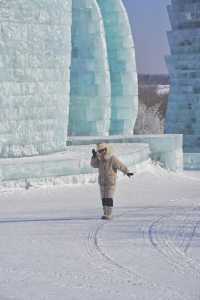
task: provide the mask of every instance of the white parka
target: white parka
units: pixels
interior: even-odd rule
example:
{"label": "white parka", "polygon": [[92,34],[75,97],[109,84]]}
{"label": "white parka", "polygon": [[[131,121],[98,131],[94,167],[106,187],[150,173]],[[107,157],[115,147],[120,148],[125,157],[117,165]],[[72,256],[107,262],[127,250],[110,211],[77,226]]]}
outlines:
{"label": "white parka", "polygon": [[92,156],[91,161],[91,166],[95,168],[98,168],[99,172],[98,182],[99,182],[102,200],[104,198],[113,198],[113,195],[115,191],[116,185],[117,171],[119,170],[125,174],[129,173],[129,171],[127,167],[119,160],[115,156],[107,153],[103,159],[98,157],[98,156],[94,158]]}

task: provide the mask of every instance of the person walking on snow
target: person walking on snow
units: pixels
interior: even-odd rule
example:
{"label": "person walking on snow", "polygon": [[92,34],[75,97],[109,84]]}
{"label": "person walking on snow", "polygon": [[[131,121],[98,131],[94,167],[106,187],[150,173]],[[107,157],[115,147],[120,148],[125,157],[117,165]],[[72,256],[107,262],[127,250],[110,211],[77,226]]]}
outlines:
{"label": "person walking on snow", "polygon": [[94,168],[98,168],[99,172],[98,183],[99,183],[102,202],[104,215],[103,214],[102,219],[106,219],[108,220],[112,218],[113,198],[116,187],[117,170],[119,170],[129,177],[129,178],[135,174],[130,172],[126,166],[119,160],[115,156],[111,154],[111,148],[106,143],[97,144],[97,152],[94,148],[92,151],[91,166]]}

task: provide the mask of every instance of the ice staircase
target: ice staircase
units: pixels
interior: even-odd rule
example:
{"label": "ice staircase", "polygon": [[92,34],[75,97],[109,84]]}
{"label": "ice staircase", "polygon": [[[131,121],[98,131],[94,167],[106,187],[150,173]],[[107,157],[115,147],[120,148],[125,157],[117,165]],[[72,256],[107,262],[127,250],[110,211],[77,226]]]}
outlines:
{"label": "ice staircase", "polygon": [[96,147],[96,143],[105,142],[111,144],[114,154],[130,168],[136,170],[142,168],[151,161],[157,162],[163,167],[172,171],[183,171],[183,165],[182,135],[132,135],[130,136],[89,137],[78,137],[68,138],[66,147],[64,151],[51,154],[47,154],[27,157],[9,158],[0,158],[0,185],[5,187],[20,186],[28,188],[32,185],[55,184],[63,183],[68,184],[81,183],[96,182],[97,178],[97,170],[90,167],[91,149]]}
{"label": "ice staircase", "polygon": [[[89,145],[83,145],[67,146],[65,151],[54,154],[20,158],[12,158],[0,159],[0,186],[7,187],[24,187],[28,189],[32,186],[35,186],[49,184],[71,184],[95,182],[97,181],[97,170],[90,167],[91,149],[97,146],[93,144]],[[115,143],[113,147],[114,154],[116,154],[119,159],[130,168],[136,170],[145,166],[150,160],[150,150],[148,144],[138,143],[133,144],[125,143],[121,144]]]}

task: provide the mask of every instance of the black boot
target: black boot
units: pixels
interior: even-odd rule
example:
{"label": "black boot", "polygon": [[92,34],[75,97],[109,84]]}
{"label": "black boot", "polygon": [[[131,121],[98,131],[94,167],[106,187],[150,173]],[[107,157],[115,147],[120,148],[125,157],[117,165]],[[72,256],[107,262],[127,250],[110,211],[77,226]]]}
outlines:
{"label": "black boot", "polygon": [[104,215],[103,214],[102,219],[108,220],[112,219],[112,215],[113,199],[111,198],[106,198],[102,199],[102,200]]}

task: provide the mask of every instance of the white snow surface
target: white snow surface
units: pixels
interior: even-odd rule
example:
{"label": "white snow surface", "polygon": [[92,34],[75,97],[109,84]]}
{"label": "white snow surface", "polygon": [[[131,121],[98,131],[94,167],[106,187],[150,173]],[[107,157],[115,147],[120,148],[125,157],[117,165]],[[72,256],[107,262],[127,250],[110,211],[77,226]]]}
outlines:
{"label": "white snow surface", "polygon": [[157,95],[161,95],[160,96],[164,95],[169,94],[170,90],[170,85],[157,85],[156,90]]}
{"label": "white snow surface", "polygon": [[98,184],[62,186],[1,191],[0,196],[0,300],[77,300],[81,299],[94,300],[122,299],[131,300],[200,300],[200,261],[199,257],[200,239],[200,172],[175,173],[169,172],[157,166],[149,165],[146,169],[136,174],[130,181],[126,176],[119,180],[114,202],[113,221],[104,221],[100,219],[102,212]]}

